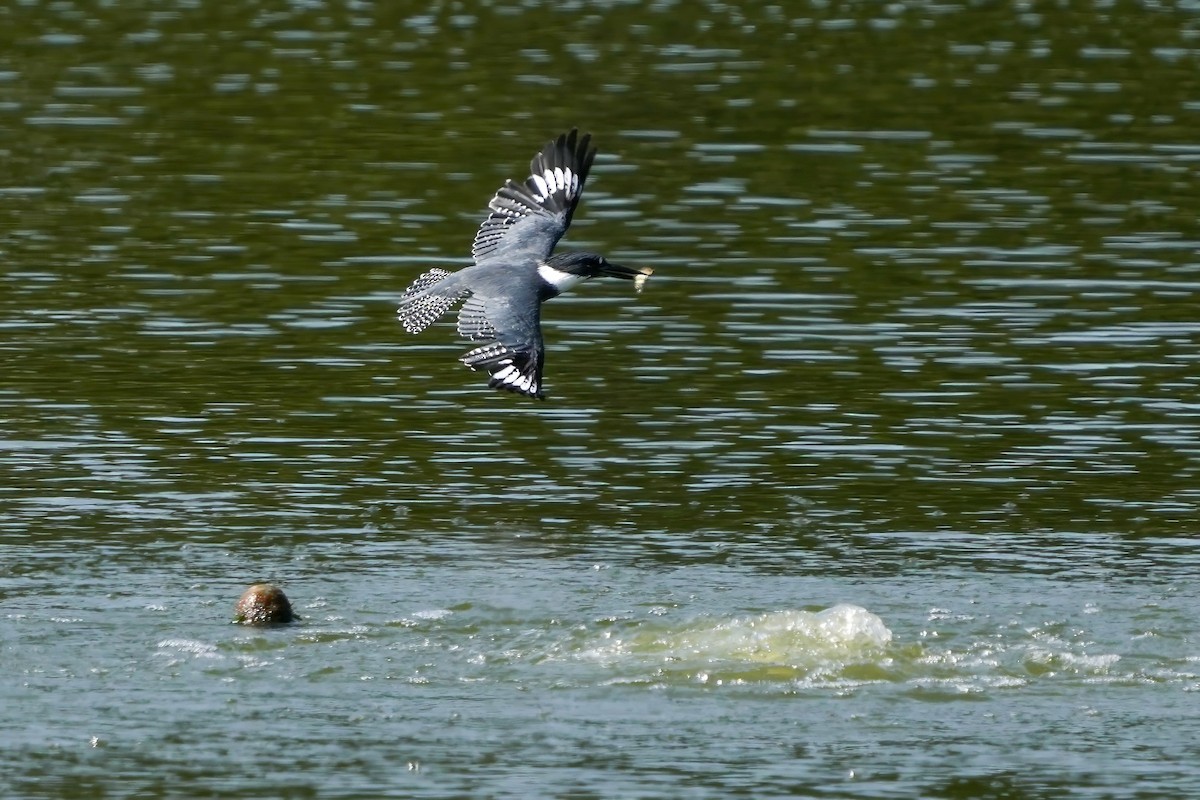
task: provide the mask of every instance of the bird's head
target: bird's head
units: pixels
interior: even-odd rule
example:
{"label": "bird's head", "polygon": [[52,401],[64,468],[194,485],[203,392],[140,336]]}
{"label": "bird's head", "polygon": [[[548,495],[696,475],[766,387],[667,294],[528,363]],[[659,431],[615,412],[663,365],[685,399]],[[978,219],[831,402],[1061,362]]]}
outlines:
{"label": "bird's head", "polygon": [[601,255],[589,252],[570,252],[552,255],[547,261],[547,266],[556,271],[575,277],[579,280],[600,276],[634,280],[636,289],[640,291],[642,286],[653,270],[649,268],[635,268],[613,263]]}

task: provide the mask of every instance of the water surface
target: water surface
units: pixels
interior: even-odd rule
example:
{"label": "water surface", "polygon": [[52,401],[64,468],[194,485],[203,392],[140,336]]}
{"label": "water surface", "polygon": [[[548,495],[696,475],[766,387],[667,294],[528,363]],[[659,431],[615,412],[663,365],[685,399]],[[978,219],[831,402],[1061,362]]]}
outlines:
{"label": "water surface", "polygon": [[[0,10],[0,376],[0,707],[0,785],[5,796],[570,797],[1188,797],[1200,791],[1191,697],[1200,687],[1196,634],[1200,236],[1195,219],[1198,20],[1192,8],[933,4],[761,6],[595,3],[407,9],[389,5],[132,3],[98,9],[66,3]],[[644,292],[598,280],[545,307],[547,402],[494,393],[455,360],[467,348],[448,321],[412,338],[393,319],[399,293],[425,268],[462,265],[488,196],[550,137],[576,124],[594,133],[601,152],[566,245],[656,269]],[[236,596],[260,579],[283,585],[303,622],[264,631],[229,625]]]}

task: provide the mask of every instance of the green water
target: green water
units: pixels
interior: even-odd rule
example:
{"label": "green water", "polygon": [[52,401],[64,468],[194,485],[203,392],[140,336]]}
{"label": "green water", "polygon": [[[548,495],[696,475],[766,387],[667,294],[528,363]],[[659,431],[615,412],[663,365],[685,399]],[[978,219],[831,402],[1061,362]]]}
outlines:
{"label": "green water", "polygon": [[[528,4],[23,3],[0,9],[0,793],[6,797],[1189,797],[1200,793],[1196,721],[1200,402],[1198,396],[1200,13],[1191,4]],[[656,271],[640,295],[624,281],[593,281],[544,307],[546,402],[494,392],[456,360],[468,348],[449,321],[410,337],[393,316],[402,289],[427,268],[463,265],[489,196],[551,137],[575,125],[593,133],[601,155],[565,243]],[[303,623],[269,631],[229,625],[237,595],[261,579],[284,586]]]}

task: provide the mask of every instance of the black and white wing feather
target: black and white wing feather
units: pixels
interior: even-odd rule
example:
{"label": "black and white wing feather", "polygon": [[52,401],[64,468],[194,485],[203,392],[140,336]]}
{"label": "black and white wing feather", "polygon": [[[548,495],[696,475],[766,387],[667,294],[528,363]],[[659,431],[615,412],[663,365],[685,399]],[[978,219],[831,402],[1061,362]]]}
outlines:
{"label": "black and white wing feather", "polygon": [[490,214],[483,222],[475,238],[472,253],[476,263],[501,257],[507,252],[518,252],[525,258],[546,259],[569,226],[596,153],[592,146],[590,133],[579,137],[577,129],[573,129],[548,143],[530,162],[530,176],[522,184],[508,180],[489,202]]}
{"label": "black and white wing feather", "polygon": [[483,344],[465,354],[460,360],[471,369],[487,371],[490,375],[489,386],[543,399],[542,376],[544,352],[540,323],[540,306],[535,297],[523,298],[519,296],[483,297],[477,294],[470,297],[460,311],[458,325],[460,334],[473,340],[488,340]]}
{"label": "black and white wing feather", "polygon": [[474,264],[452,273],[435,267],[422,275],[403,293],[397,313],[406,330],[413,333],[422,331],[461,301],[457,331],[479,345],[459,359],[468,367],[489,373],[489,386],[542,399],[544,352],[540,322],[541,282],[535,279],[537,265],[547,259],[569,226],[596,154],[589,136],[574,129],[547,144],[530,162],[530,176],[523,182],[506,181],[489,203],[490,212],[479,228],[472,250]]}
{"label": "black and white wing feather", "polygon": [[501,294],[486,294],[466,289],[454,274],[436,268],[424,274],[406,291],[399,308],[399,317],[407,330],[416,333],[433,323],[454,305],[462,300],[458,316],[458,332],[463,338],[482,343],[459,359],[471,369],[487,371],[490,376],[489,387],[503,389],[543,399],[542,374],[544,351],[540,323],[540,304],[533,283],[525,290]]}

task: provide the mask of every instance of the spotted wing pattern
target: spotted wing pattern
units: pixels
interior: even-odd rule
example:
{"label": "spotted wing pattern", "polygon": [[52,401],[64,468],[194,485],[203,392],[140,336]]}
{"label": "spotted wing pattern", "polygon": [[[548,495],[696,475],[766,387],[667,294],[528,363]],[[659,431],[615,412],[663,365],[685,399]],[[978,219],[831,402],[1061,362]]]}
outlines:
{"label": "spotted wing pattern", "polygon": [[471,369],[488,371],[490,387],[541,398],[544,352],[540,321],[539,281],[512,281],[512,268],[533,270],[548,257],[569,226],[596,154],[589,135],[573,130],[549,142],[530,162],[530,176],[522,183],[507,181],[489,202],[490,213],[479,228],[472,250],[476,264],[453,273],[435,267],[421,276],[403,293],[398,310],[399,319],[410,333],[421,332],[458,303],[464,302],[458,316],[458,333],[479,345],[460,358]]}
{"label": "spotted wing pattern", "polygon": [[492,388],[504,389],[544,400],[540,377],[540,353],[516,352],[510,350],[498,342],[493,342],[470,351],[460,360],[471,369],[486,369],[491,376],[488,385]]}
{"label": "spotted wing pattern", "polygon": [[540,322],[539,305],[536,301],[523,305],[518,298],[481,297],[476,294],[467,301],[459,315],[459,330],[462,335],[473,340],[489,340],[467,353],[460,359],[467,367],[486,370],[490,374],[489,387],[503,389],[543,399],[542,374],[544,353]]}
{"label": "spotted wing pattern", "polygon": [[503,255],[505,251],[518,252],[526,259],[545,260],[569,226],[596,153],[592,147],[590,133],[579,137],[577,129],[573,129],[548,143],[530,162],[530,177],[520,184],[509,179],[489,202],[490,213],[477,232],[472,251],[476,263]]}
{"label": "spotted wing pattern", "polygon": [[469,297],[460,310],[458,318],[458,333],[464,338],[474,341],[491,340],[497,338],[497,332],[487,317],[485,304],[478,297]]}

